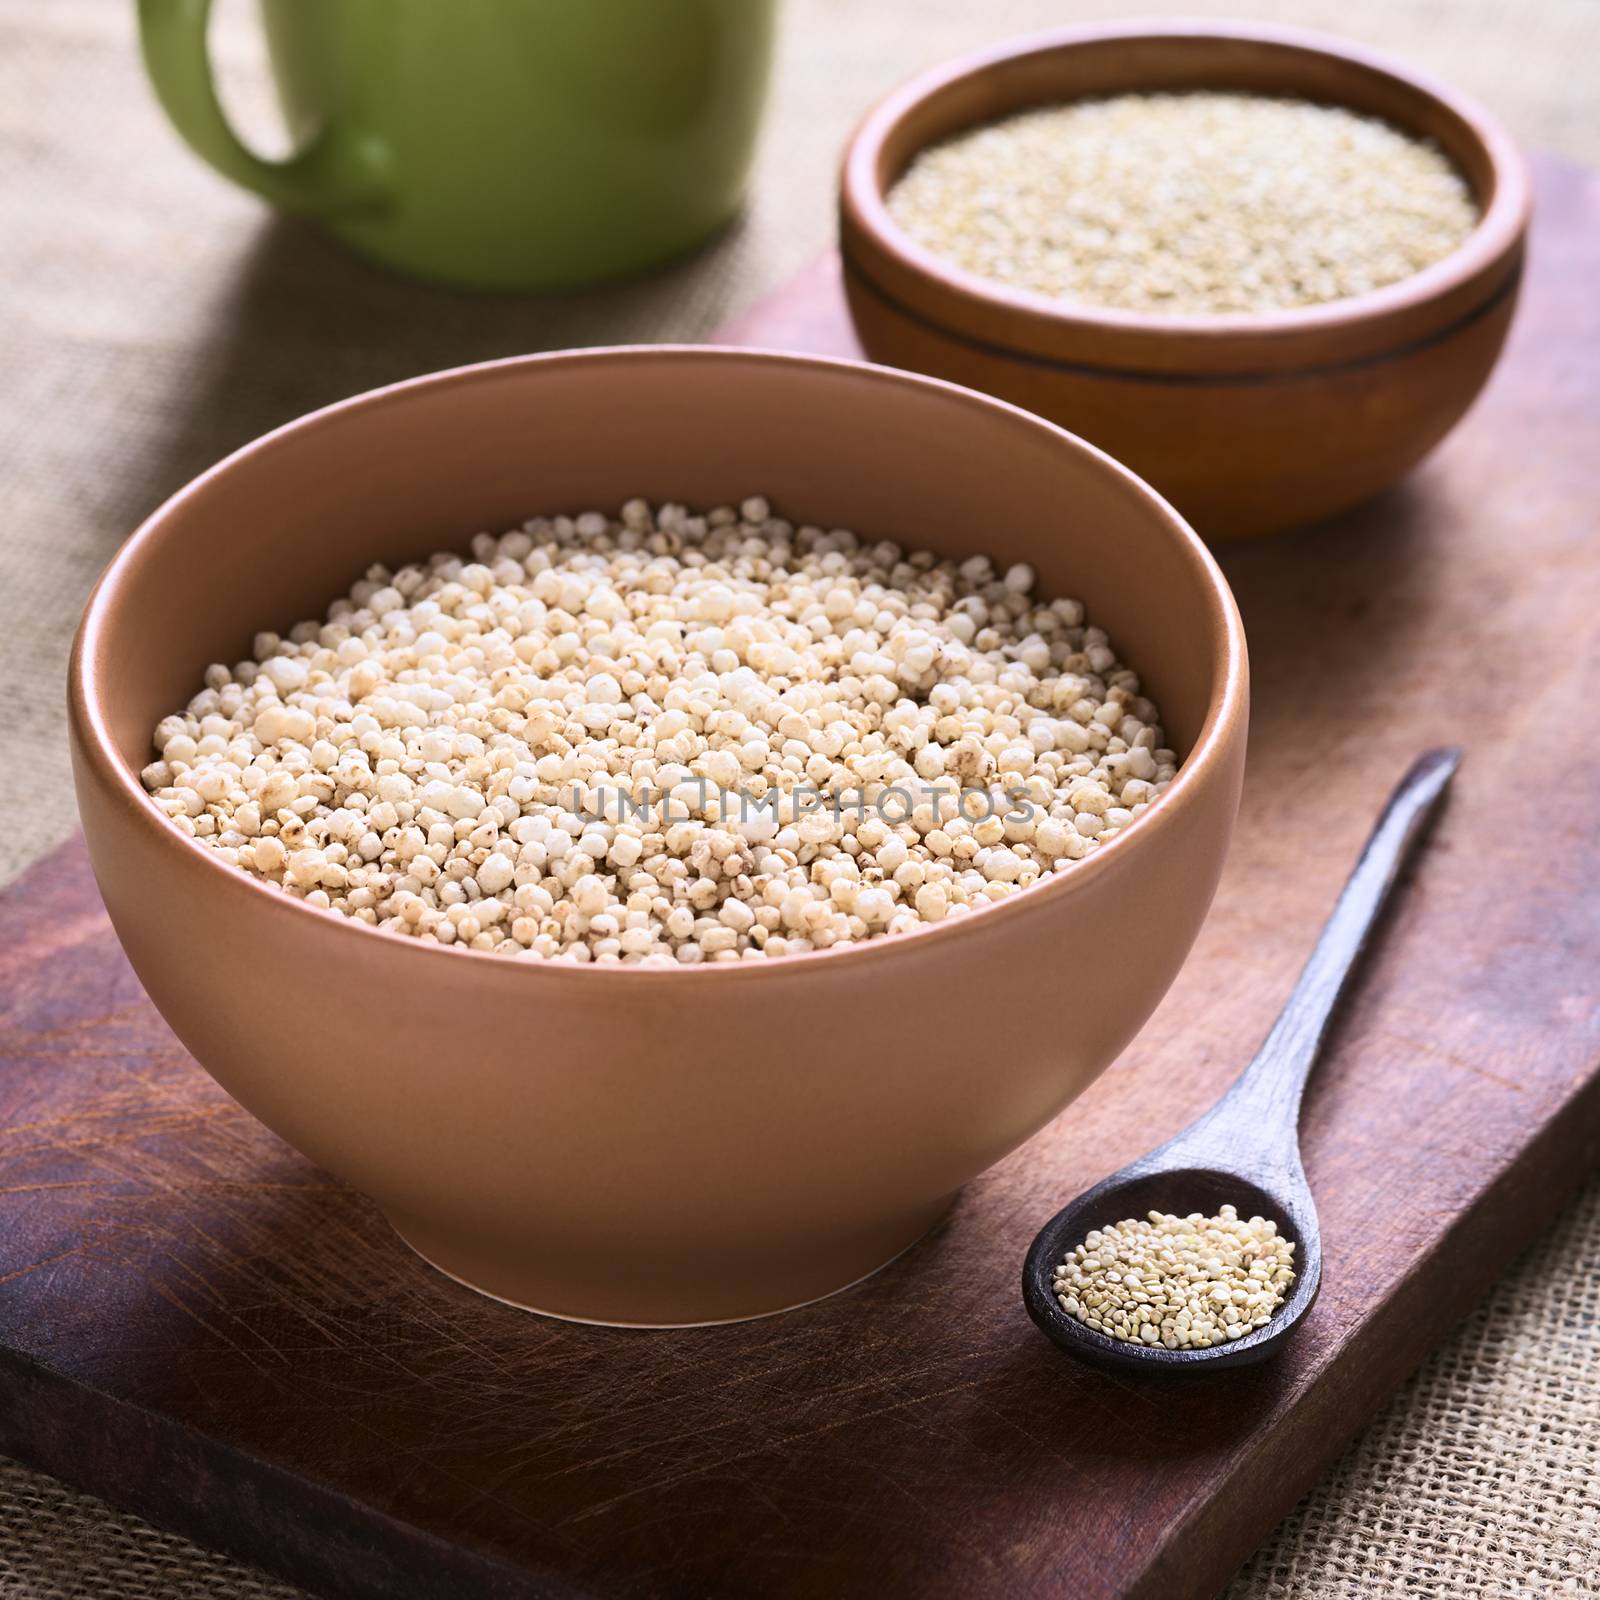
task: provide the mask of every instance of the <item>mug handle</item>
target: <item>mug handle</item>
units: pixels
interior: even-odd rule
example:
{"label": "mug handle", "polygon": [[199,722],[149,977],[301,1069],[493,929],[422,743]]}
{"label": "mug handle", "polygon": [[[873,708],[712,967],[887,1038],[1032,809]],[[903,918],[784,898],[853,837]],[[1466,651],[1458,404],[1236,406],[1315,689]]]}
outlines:
{"label": "mug handle", "polygon": [[249,150],[233,131],[218,98],[212,76],[206,36],[213,0],[139,0],[139,23],[144,63],[157,95],[173,125],[192,150],[222,174],[276,206],[293,211],[325,215],[368,208],[382,201],[389,192],[387,151],[373,139],[342,140],[336,153],[325,132],[304,150],[283,161],[264,160]]}

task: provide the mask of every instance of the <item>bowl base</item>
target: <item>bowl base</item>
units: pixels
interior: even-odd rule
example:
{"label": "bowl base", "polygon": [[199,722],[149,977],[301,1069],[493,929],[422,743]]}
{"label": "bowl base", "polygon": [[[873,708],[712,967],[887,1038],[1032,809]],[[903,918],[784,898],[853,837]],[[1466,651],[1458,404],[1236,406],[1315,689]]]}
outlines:
{"label": "bowl base", "polygon": [[[870,1233],[871,1244],[845,1255],[835,1248],[814,1271],[795,1270],[790,1279],[793,1288],[764,1294],[712,1289],[675,1296],[673,1308],[653,1315],[648,1300],[637,1307],[637,1314],[623,1314],[605,1302],[615,1302],[615,1282],[598,1291],[592,1309],[587,1309],[569,1285],[561,1284],[544,1304],[538,1290],[492,1286],[501,1276],[451,1265],[454,1253],[440,1248],[414,1225],[387,1218],[401,1242],[429,1267],[463,1287],[513,1309],[561,1321],[592,1326],[661,1330],[723,1325],[756,1320],[799,1309],[852,1289],[893,1263],[927,1235],[944,1217],[955,1197],[951,1195],[895,1224]],[[685,1308],[696,1301],[704,1304],[704,1315]]]}

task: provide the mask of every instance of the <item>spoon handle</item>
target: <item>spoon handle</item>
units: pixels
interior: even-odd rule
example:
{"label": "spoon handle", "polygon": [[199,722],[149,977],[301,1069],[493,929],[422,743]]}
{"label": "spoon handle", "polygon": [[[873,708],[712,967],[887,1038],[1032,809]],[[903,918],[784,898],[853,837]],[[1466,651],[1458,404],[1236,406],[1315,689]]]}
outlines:
{"label": "spoon handle", "polygon": [[1441,802],[1463,752],[1449,746],[1422,754],[1413,764],[1389,798],[1290,997],[1258,1053],[1224,1099],[1224,1104],[1248,1099],[1270,1127],[1281,1124],[1293,1136],[1303,1090],[1335,1010],[1367,946],[1401,870]]}

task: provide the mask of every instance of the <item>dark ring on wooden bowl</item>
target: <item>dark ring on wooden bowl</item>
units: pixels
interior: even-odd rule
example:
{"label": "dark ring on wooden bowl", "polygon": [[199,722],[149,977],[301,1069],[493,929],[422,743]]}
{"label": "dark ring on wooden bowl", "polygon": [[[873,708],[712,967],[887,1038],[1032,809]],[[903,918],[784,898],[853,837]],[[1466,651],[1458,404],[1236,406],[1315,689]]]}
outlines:
{"label": "dark ring on wooden bowl", "polygon": [[943,326],[901,300],[872,278],[847,249],[840,252],[844,273],[899,314],[944,337],[954,339],[984,354],[1041,368],[1068,373],[1155,384],[1192,385],[1275,383],[1379,366],[1441,343],[1492,313],[1520,290],[1524,267],[1520,256],[1513,271],[1478,305],[1444,327],[1392,348],[1344,360],[1284,369],[1267,368],[1215,374],[1152,370],[1070,361],[987,340]]}

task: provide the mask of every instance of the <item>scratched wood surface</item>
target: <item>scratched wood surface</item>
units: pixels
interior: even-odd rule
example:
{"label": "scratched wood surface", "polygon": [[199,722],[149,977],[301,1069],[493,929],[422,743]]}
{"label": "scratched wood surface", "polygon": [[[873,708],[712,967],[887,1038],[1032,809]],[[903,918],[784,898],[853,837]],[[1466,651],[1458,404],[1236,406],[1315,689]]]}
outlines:
{"label": "scratched wood surface", "polygon": [[[1375,1408],[1558,1208],[1599,1151],[1600,688],[1595,617],[1600,598],[1600,180],[1547,165],[1526,304],[1505,365],[1470,421],[1405,488],[1339,523],[1227,554],[1250,634],[1256,691],[1251,764],[1239,832],[1214,912],[1177,987],[1133,1049],[1073,1109],[965,1194],[939,1231],[867,1285],[818,1307],[748,1326],[663,1334],[564,1327],[481,1300],[419,1265],[364,1200],[320,1174],[240,1111],[188,1060],[143,997],[106,924],[79,843],[67,843],[0,900],[0,1448],[331,1595],[925,1596],[1202,1597],[1212,1594]],[[1283,1360],[1198,1382],[1118,1380],[1073,1365],[1028,1325],[1016,1280],[1034,1228],[1069,1195],[1181,1125],[1255,1050],[1386,790],[1418,748],[1450,740],[1469,751],[1453,798],[1311,1089],[1304,1130],[1308,1172],[1321,1204],[1326,1258],[1322,1300]],[[730,331],[732,339],[849,352],[835,276],[827,261]],[[928,1029],[943,1006],[984,1004],[979,992],[929,997]]]}

